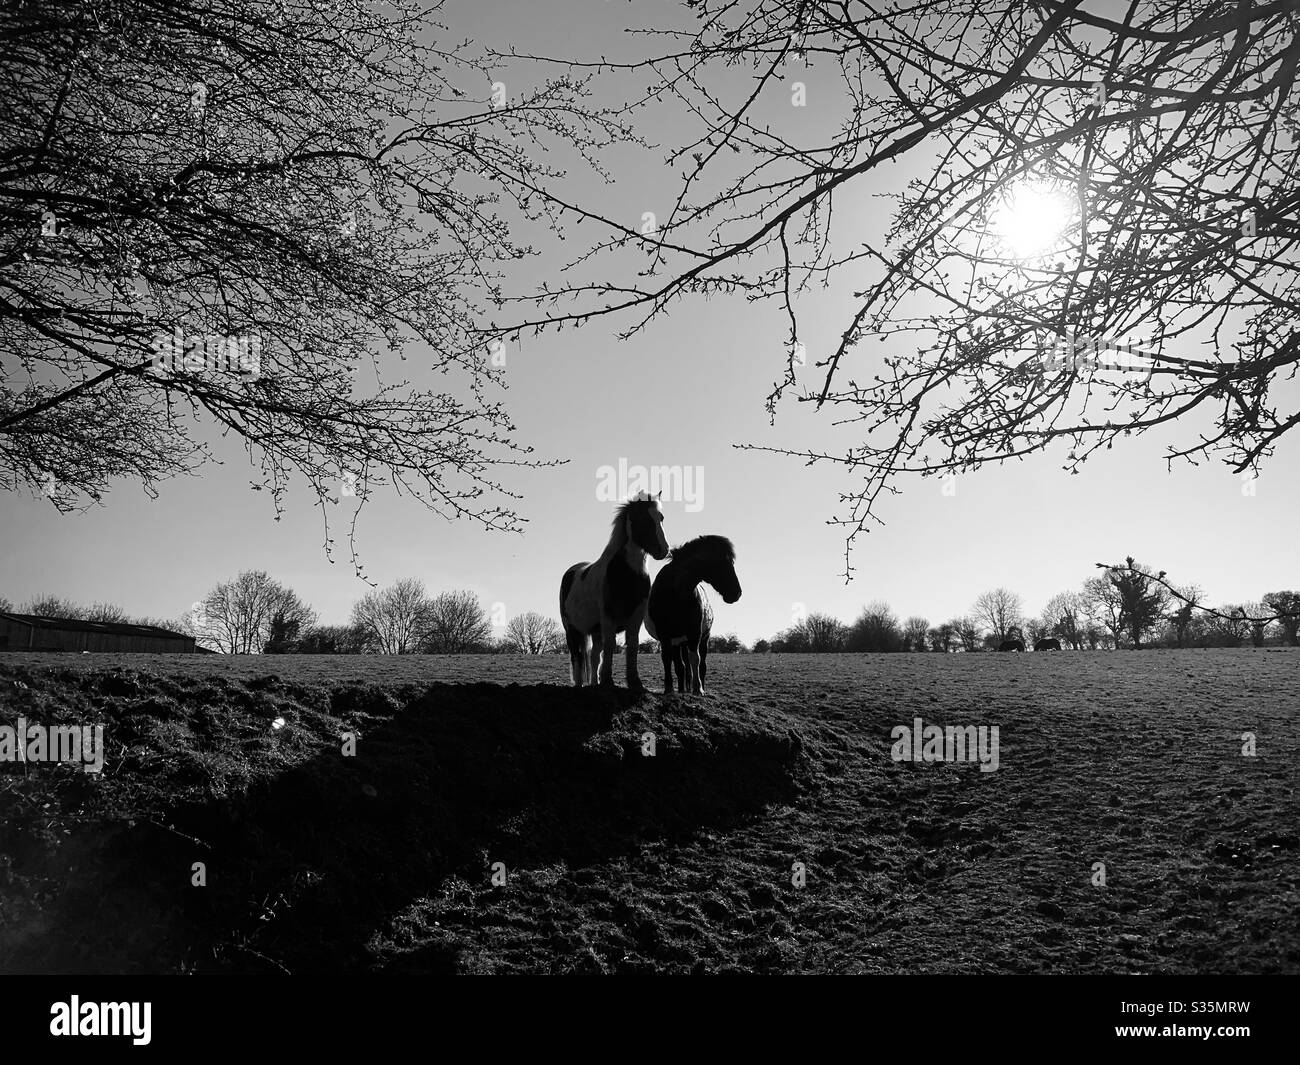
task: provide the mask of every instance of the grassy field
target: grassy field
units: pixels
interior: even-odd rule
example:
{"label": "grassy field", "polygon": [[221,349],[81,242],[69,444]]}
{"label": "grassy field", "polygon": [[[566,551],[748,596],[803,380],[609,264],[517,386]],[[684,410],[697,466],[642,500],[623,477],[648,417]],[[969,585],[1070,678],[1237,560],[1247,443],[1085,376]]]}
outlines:
{"label": "grassy field", "polygon": [[[1010,655],[714,656],[703,698],[568,690],[565,659],[0,655],[0,721],[104,723],[108,761],[97,777],[73,766],[0,764],[0,971],[351,972],[1300,972],[1300,653],[1290,649]],[[998,726],[1000,767],[893,761],[890,730],[919,716],[926,724]],[[342,733],[359,734],[355,757],[342,755]],[[205,863],[207,886],[191,886],[193,862]],[[1244,732],[1256,735],[1256,756],[1242,756]],[[657,660],[642,667],[657,688]]]}

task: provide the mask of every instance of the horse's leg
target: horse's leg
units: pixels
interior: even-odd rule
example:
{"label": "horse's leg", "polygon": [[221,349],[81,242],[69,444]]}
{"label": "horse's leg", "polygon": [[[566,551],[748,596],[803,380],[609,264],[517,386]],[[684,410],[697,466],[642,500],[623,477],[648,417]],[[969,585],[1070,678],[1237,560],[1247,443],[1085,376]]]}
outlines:
{"label": "horse's leg", "polygon": [[616,631],[612,620],[608,618],[603,618],[601,632],[601,654],[599,672],[599,684],[604,687],[612,688],[614,684],[612,669],[612,665],[616,644]]}
{"label": "horse's leg", "polygon": [[672,669],[674,661],[672,646],[669,642],[663,640],[660,644],[660,650],[664,671],[665,683],[665,694],[671,694],[673,690],[673,674]]}
{"label": "horse's leg", "polygon": [[707,668],[706,662],[708,651],[708,634],[706,633],[699,645],[699,678],[701,691],[703,691]]}
{"label": "horse's leg", "polygon": [[575,687],[583,686],[586,655],[586,637],[576,630],[566,627],[565,632],[566,640],[569,651],[571,671],[571,681]]}
{"label": "horse's leg", "polygon": [[673,653],[673,662],[676,675],[678,692],[685,693],[686,689],[686,666],[684,644],[679,643],[675,645]]}
{"label": "horse's leg", "polygon": [[569,651],[569,680],[573,681],[573,687],[582,688],[582,672],[586,666],[586,637],[574,629],[568,628],[564,630],[564,642],[567,642]]}
{"label": "horse's leg", "polygon": [[690,642],[687,646],[687,654],[692,694],[703,694],[700,680],[700,654],[698,646]]}
{"label": "horse's leg", "polygon": [[588,675],[588,684],[595,687],[597,683],[601,649],[601,637],[599,632],[592,634],[590,650],[589,654],[590,658],[590,667]]}
{"label": "horse's leg", "polygon": [[635,690],[644,691],[644,686],[640,680],[638,668],[639,638],[645,611],[644,603],[641,608],[634,612],[625,631],[625,672],[626,684],[629,690]]}

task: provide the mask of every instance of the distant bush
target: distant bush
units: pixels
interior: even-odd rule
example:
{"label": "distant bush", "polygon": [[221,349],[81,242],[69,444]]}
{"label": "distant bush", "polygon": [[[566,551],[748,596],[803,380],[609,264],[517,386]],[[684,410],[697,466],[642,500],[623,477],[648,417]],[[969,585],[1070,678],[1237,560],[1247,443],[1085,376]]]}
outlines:
{"label": "distant bush", "polygon": [[297,642],[294,652],[304,654],[360,654],[366,651],[366,634],[364,628],[358,625],[318,625],[308,629]]}
{"label": "distant bush", "polygon": [[725,653],[729,654],[742,653],[747,649],[733,632],[722,636],[713,635],[709,638],[708,649],[709,653]]}
{"label": "distant bush", "polygon": [[564,638],[558,623],[552,618],[531,611],[511,618],[507,625],[504,639],[515,652],[527,654],[539,654],[556,653],[564,646]]}
{"label": "distant bush", "polygon": [[847,632],[843,623],[828,615],[814,613],[808,615],[804,620],[794,625],[772,641],[772,649],[793,653],[827,653],[843,651]]}
{"label": "distant bush", "polygon": [[853,652],[897,652],[903,650],[904,638],[898,620],[887,603],[876,601],[866,606],[858,618],[847,631],[844,649]]}

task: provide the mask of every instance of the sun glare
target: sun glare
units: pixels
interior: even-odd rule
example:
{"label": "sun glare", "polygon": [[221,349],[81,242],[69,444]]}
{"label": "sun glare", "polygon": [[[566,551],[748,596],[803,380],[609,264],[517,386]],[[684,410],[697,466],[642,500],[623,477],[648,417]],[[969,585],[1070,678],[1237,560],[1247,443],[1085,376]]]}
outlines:
{"label": "sun glare", "polygon": [[1024,182],[1011,189],[993,216],[993,230],[1009,254],[1017,258],[1028,258],[1052,252],[1070,222],[1072,206],[1069,196],[1060,188],[1040,182]]}

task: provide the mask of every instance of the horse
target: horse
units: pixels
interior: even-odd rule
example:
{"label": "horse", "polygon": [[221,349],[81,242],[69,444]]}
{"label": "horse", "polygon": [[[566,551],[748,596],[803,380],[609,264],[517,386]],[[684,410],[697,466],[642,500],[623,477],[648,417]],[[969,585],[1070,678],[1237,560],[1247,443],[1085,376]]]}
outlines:
{"label": "horse", "polygon": [[1018,651],[1022,652],[1026,649],[1023,641],[1016,639],[1008,639],[1001,643],[998,649],[1001,652],[1007,652]]}
{"label": "horse", "polygon": [[741,597],[741,586],[735,571],[735,552],[731,541],[722,536],[706,535],[687,542],[674,550],[670,561],[657,574],[650,593],[646,624],[649,635],[659,641],[665,676],[665,694],[672,693],[675,666],[679,691],[684,692],[688,672],[692,694],[702,694],[707,666],[707,648],[713,620],[712,608],[700,584],[707,583],[730,605]]}
{"label": "horse", "polygon": [[1035,642],[1034,647],[1034,652],[1053,650],[1058,651],[1063,650],[1059,639],[1051,638],[1044,638]]}
{"label": "horse", "polygon": [[[582,687],[585,675],[589,684],[607,687],[614,687],[612,666],[617,631],[625,632],[626,679],[629,689],[643,689],[637,670],[638,640],[651,587],[645,564],[646,553],[661,561],[670,551],[662,529],[663,516],[656,498],[639,497],[622,504],[616,512],[612,532],[604,551],[594,563],[579,562],[564,572],[560,588],[560,614],[570,656],[572,685]],[[589,635],[592,639],[590,647],[590,670],[586,669]]]}

